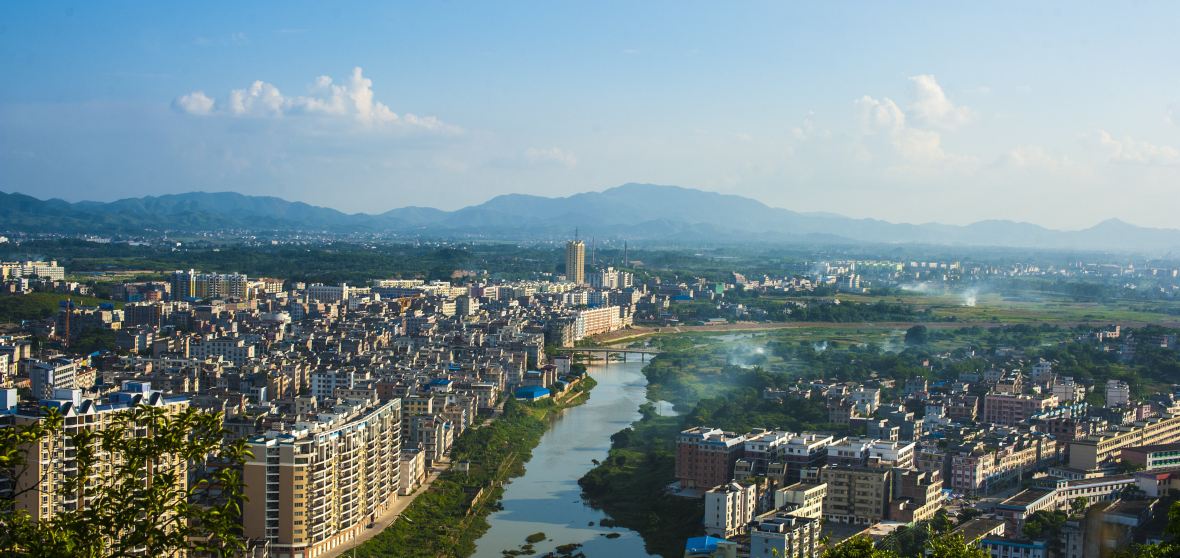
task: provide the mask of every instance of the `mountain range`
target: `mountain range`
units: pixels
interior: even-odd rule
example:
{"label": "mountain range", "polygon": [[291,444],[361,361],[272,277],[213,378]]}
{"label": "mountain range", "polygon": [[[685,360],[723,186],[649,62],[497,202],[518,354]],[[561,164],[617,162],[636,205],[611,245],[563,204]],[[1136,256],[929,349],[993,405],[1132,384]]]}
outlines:
{"label": "mountain range", "polygon": [[377,214],[352,214],[273,197],[198,192],[124,199],[112,202],[68,202],[58,199],[42,200],[25,194],[0,192],[0,232],[54,232],[99,234],[141,234],[148,230],[184,232],[232,229],[260,231],[324,231],[336,233],[379,233],[432,238],[528,239],[562,237],[572,234],[576,227],[595,237],[688,242],[773,242],[926,244],[1165,253],[1180,250],[1180,230],[1139,227],[1113,218],[1082,230],[1062,231],[1022,222],[993,220],[964,225],[894,223],[873,219],[857,219],[826,213],[807,213],[772,207],[750,198],[674,186],[627,184],[602,191],[555,197],[514,194],[497,196],[484,203],[452,211],[421,207],[404,207]]}

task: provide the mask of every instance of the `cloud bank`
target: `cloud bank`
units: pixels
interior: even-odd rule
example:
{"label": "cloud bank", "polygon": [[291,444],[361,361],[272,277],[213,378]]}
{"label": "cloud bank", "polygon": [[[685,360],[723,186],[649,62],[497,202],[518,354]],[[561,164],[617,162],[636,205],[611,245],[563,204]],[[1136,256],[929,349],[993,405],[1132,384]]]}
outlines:
{"label": "cloud bank", "polygon": [[308,115],[348,120],[367,126],[401,126],[433,131],[458,131],[457,127],[445,123],[433,116],[420,116],[410,113],[398,114],[387,105],[375,99],[372,80],[364,76],[362,67],[355,67],[348,79],[340,83],[325,75],[318,77],[305,96],[286,96],[273,84],[258,79],[245,88],[231,90],[226,98],[215,100],[199,90],[180,96],[174,100],[173,107],[182,113],[198,116],[218,115],[232,117],[279,118],[291,116]]}

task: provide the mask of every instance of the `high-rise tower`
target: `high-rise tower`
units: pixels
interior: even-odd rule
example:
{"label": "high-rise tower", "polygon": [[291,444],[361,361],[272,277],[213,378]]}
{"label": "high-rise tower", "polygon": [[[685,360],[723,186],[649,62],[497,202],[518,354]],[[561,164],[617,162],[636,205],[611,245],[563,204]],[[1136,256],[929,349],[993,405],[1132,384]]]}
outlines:
{"label": "high-rise tower", "polygon": [[566,247],[566,279],[580,285],[585,283],[585,244],[580,240],[572,240],[567,242]]}

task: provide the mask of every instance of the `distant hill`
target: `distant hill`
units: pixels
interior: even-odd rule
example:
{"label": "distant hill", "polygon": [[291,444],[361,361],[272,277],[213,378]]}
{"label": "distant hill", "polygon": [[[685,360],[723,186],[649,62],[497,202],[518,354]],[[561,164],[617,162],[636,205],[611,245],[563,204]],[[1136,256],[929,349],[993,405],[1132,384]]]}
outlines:
{"label": "distant hill", "polygon": [[500,195],[484,203],[450,211],[421,207],[405,207],[378,214],[351,214],[278,198],[202,192],[124,199],[109,203],[42,200],[18,193],[0,193],[0,231],[62,232],[103,234],[234,229],[261,231],[308,231],[393,233],[431,237],[474,237],[494,239],[525,239],[569,235],[575,227],[595,236],[691,242],[779,242],[927,244],[1151,252],[1180,251],[1180,230],[1144,228],[1113,219],[1079,231],[1052,230],[1034,224],[995,220],[978,222],[967,226],[893,223],[872,219],[855,219],[827,213],[803,213],[769,206],[750,198],[674,186],[627,184],[606,190],[555,198],[517,194]]}

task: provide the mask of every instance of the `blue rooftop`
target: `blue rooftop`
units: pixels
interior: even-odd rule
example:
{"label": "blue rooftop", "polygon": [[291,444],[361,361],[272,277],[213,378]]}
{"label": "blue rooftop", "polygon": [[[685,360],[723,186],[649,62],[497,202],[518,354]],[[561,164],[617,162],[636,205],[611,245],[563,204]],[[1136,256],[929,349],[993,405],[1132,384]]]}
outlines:
{"label": "blue rooftop", "polygon": [[536,399],[550,395],[552,393],[549,389],[539,386],[524,386],[516,389],[514,392],[514,396],[518,398]]}
{"label": "blue rooftop", "polygon": [[687,539],[685,546],[686,553],[710,553],[716,550],[718,543],[728,542],[724,539],[708,536],[696,537]]}

